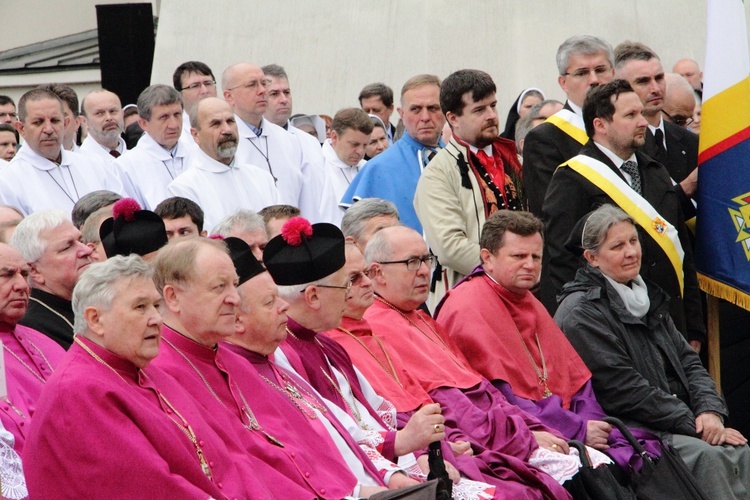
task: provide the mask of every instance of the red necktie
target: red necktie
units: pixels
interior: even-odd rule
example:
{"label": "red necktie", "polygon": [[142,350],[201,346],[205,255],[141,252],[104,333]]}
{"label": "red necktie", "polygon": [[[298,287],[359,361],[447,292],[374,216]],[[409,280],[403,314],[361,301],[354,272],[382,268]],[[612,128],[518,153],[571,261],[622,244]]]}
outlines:
{"label": "red necktie", "polygon": [[112,157],[117,158],[121,156],[121,153],[116,150],[110,150],[109,153]]}

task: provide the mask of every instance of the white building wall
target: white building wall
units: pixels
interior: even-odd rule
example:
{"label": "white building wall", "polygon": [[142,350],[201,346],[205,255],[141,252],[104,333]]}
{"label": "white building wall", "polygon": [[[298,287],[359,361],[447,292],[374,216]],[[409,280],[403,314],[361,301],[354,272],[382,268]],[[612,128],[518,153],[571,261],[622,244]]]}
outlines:
{"label": "white building wall", "polygon": [[614,45],[626,39],[642,41],[659,53],[667,71],[681,57],[691,57],[704,64],[706,0],[663,0],[659,2],[640,0],[382,0],[367,2],[359,0],[212,0],[162,0],[152,82],[170,82],[173,69],[184,60],[195,59],[206,62],[218,76],[227,65],[240,61],[282,64],[289,74],[297,112],[333,114],[339,108],[357,105],[357,94],[366,83],[384,80],[398,94],[406,78],[425,71],[444,77],[454,70],[471,67],[488,71],[498,84],[502,126],[507,109],[524,87],[539,86],[552,98],[564,98],[558,85],[554,54],[562,41],[572,35],[586,33],[601,36]]}

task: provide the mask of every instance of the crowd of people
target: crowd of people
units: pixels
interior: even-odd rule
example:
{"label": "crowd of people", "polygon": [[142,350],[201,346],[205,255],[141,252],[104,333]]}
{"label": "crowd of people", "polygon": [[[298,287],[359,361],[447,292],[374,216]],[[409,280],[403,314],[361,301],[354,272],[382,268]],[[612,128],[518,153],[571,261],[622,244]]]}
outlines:
{"label": "crowd of people", "polygon": [[443,78],[425,73],[409,78],[401,89],[398,126],[390,122],[396,106],[393,91],[383,83],[368,84],[358,96],[360,107],[345,108],[332,115],[294,115],[289,77],[280,65],[233,64],[217,78],[207,64],[190,60],[175,69],[172,85],[153,84],[125,108],[116,94],[100,88],[81,99],[67,85],[48,84],[26,92],[17,103],[0,96],[0,169],[0,330],[5,376],[0,384],[0,486],[3,498],[375,498],[552,499],[570,498],[581,463],[579,450],[625,485],[645,460],[606,419],[619,417],[655,461],[667,448],[677,452],[701,488],[712,498],[750,498],[750,450],[742,433],[726,425],[728,408],[699,359],[706,332],[687,222],[695,216],[701,73],[694,60],[681,60],[666,74],[658,55],[642,43],[624,42],[614,48],[601,38],[581,34],[562,42],[556,59],[566,102],[547,99],[541,88],[526,88],[513,104],[501,131],[494,79],[482,70],[462,69]]}

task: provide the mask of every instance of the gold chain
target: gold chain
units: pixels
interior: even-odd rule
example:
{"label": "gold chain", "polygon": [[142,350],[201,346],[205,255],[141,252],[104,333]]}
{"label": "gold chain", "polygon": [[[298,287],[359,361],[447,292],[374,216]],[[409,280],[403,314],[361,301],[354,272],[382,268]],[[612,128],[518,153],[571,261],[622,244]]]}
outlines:
{"label": "gold chain", "polygon": [[[204,455],[195,433],[191,426],[187,421],[167,399],[161,392],[154,388],[158,396],[181,421],[179,422],[168,412],[167,417],[184,433],[194,446],[197,454],[202,471],[212,482],[213,480],[209,464]],[[84,349],[94,359],[108,368],[124,382],[128,384],[124,377],[86,345],[77,335],[73,340]],[[139,371],[148,378],[146,373],[141,370]]]}
{"label": "gold chain", "polygon": [[[14,352],[10,349],[3,343],[3,349],[9,353],[18,361],[33,375],[43,384],[46,384],[46,380],[25,362]],[[52,366],[49,366],[49,362],[45,359],[45,360],[52,371]]]}
{"label": "gold chain", "polygon": [[57,311],[56,311],[51,307],[45,303],[34,297],[29,297],[30,300],[40,305],[60,318],[73,330],[73,325],[67,318]]}
{"label": "gold chain", "polygon": [[364,348],[376,361],[381,367],[399,386],[404,387],[398,378],[396,371],[389,355],[380,339],[373,334],[372,336],[380,348],[388,363],[388,368],[380,360],[359,337],[355,335],[351,332],[339,326],[337,329],[350,336]]}
{"label": "gold chain", "polygon": [[[542,366],[540,370],[523,337],[514,320],[513,324],[522,345],[534,369],[536,375],[539,381],[539,385],[543,388],[543,397],[545,398],[553,395],[553,394],[548,385],[548,372],[545,357],[541,347],[540,341],[538,336],[538,332],[535,332],[535,339],[540,355]],[[486,272],[485,271],[485,276],[496,285],[501,286],[495,279]],[[494,290],[499,297],[501,295],[495,290]]]}
{"label": "gold chain", "polygon": [[[316,409],[324,414],[327,410],[325,406],[320,402],[310,393],[304,389],[293,384],[285,374],[279,373],[284,382],[284,388],[262,375],[260,375],[262,379],[272,387],[286,396],[304,415],[313,420],[317,418]],[[309,412],[304,409],[300,403],[304,404],[313,411]],[[311,401],[302,395],[302,391],[313,401]],[[275,369],[275,373],[279,374]]]}
{"label": "gold chain", "polygon": [[[240,388],[236,387],[244,406],[240,409],[242,414],[244,414],[248,421],[247,425],[243,424],[246,429],[253,431],[259,431],[265,436],[268,441],[277,446],[284,447],[282,443],[265,431],[259,423],[243,394]],[[179,349],[170,341],[166,337],[161,337],[165,342],[182,357],[195,372],[203,382],[208,390],[221,405],[228,409],[225,403],[219,397],[202,373],[183,352]]]}
{"label": "gold chain", "polygon": [[410,323],[415,328],[421,333],[430,341],[447,352],[454,363],[462,369],[466,369],[466,366],[459,362],[446,343],[428,322],[418,315],[417,316],[432,332],[439,342],[437,342],[423,330],[410,318],[402,311],[395,306],[379,296],[376,296],[375,298],[395,311]]}
{"label": "gold chain", "polygon": [[361,428],[364,430],[370,430],[369,426],[363,420],[357,405],[356,399],[351,388],[351,383],[348,379],[345,374],[342,374],[349,384],[349,392],[351,396],[351,404],[349,401],[344,395],[338,384],[332,379],[322,366],[321,370],[324,375],[329,381],[336,391],[341,397],[345,404],[349,409],[351,413],[359,423]]}

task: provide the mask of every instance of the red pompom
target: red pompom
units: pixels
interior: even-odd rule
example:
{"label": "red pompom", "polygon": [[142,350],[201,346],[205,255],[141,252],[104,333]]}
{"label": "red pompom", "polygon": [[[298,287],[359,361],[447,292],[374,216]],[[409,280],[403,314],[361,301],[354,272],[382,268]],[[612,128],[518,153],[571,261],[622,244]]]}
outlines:
{"label": "red pompom", "polygon": [[298,216],[289,219],[283,226],[281,230],[281,236],[286,243],[292,246],[299,246],[302,242],[302,234],[308,238],[312,237],[313,231],[312,225],[307,219]]}
{"label": "red pompom", "polygon": [[208,239],[224,241],[225,239],[226,238],[222,235],[214,233],[208,236]]}
{"label": "red pompom", "polygon": [[113,218],[123,217],[127,222],[131,222],[135,220],[135,213],[141,210],[141,207],[135,199],[129,198],[123,198],[115,203],[113,207]]}

